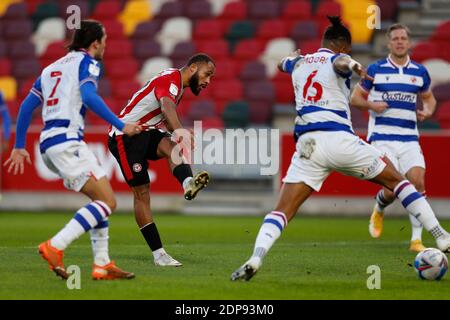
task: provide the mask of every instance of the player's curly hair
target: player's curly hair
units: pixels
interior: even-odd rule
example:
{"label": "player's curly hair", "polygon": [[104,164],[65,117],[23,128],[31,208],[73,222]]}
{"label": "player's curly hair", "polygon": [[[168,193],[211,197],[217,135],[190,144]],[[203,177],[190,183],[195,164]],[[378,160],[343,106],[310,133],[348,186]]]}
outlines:
{"label": "player's curly hair", "polygon": [[352,41],[350,32],[347,27],[343,24],[340,16],[327,16],[327,17],[331,24],[325,31],[323,36],[323,40],[330,41],[342,41],[350,45]]}
{"label": "player's curly hair", "polygon": [[105,34],[104,26],[99,22],[95,20],[82,20],[80,24],[80,28],[75,30],[73,34],[71,43],[67,47],[68,50],[71,51],[83,49],[88,49],[91,44],[97,40],[101,42],[101,40]]}

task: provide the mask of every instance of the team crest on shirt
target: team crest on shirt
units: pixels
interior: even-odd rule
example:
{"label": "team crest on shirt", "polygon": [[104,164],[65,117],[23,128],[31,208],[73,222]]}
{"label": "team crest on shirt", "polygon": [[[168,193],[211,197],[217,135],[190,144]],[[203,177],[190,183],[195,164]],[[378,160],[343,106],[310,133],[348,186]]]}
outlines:
{"label": "team crest on shirt", "polygon": [[415,77],[411,77],[411,81],[414,85],[417,81],[417,78]]}
{"label": "team crest on shirt", "polygon": [[132,167],[134,172],[138,173],[141,172],[142,168],[142,165],[138,163],[134,163]]}
{"label": "team crest on shirt", "polygon": [[94,76],[97,77],[100,75],[100,69],[96,64],[92,63],[91,63],[88,68],[89,73]]}
{"label": "team crest on shirt", "polygon": [[179,88],[178,90],[178,88],[175,84],[171,83],[169,89],[170,94],[172,94],[174,98],[178,95]]}

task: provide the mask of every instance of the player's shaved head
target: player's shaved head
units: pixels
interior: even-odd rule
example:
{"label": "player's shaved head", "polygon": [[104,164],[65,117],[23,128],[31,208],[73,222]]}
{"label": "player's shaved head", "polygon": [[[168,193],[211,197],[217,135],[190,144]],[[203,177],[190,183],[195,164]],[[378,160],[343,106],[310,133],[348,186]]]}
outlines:
{"label": "player's shaved head", "polygon": [[73,34],[71,43],[67,47],[69,51],[84,49],[88,49],[93,42],[97,41],[101,42],[103,37],[105,34],[105,30],[103,25],[99,22],[95,20],[82,20],[80,24],[80,28],[75,30],[74,34]]}
{"label": "player's shaved head", "polygon": [[212,63],[215,67],[215,63],[213,59],[208,55],[204,53],[198,53],[189,58],[188,63],[187,61],[187,66],[189,66],[196,63]]}
{"label": "player's shaved head", "polygon": [[322,42],[322,46],[333,49],[334,52],[336,49],[343,48],[350,50],[352,41],[350,32],[346,26],[342,22],[341,18],[338,16],[329,16],[327,17],[331,24],[326,29],[323,35]]}

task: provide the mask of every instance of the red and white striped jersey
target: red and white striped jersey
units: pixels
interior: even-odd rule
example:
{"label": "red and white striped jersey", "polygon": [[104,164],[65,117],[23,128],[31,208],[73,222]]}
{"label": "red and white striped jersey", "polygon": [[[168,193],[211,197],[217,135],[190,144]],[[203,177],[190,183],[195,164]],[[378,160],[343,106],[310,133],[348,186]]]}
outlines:
{"label": "red and white striped jersey", "polygon": [[[166,97],[172,100],[176,106],[180,102],[183,92],[181,73],[179,69],[171,68],[162,71],[146,83],[145,86],[135,93],[129,101],[126,107],[122,110],[118,116],[123,122],[137,122],[143,126],[144,130],[158,128],[163,125],[164,118],[161,111],[160,98]],[[109,131],[110,137],[114,134],[119,135],[124,134],[113,126]]]}

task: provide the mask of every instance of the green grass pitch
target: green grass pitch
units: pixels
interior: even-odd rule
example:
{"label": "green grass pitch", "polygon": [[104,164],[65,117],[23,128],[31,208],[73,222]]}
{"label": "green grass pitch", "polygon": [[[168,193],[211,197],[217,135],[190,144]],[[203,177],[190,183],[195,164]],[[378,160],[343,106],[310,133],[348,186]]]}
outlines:
{"label": "green grass pitch", "polygon": [[[410,233],[409,219],[386,219],[383,237],[377,240],[371,239],[367,231],[368,220],[357,218],[309,218],[300,216],[294,219],[266,258],[263,268],[250,282],[233,282],[229,280],[230,274],[247,259],[251,251],[262,217],[213,217],[166,215],[157,215],[156,219],[166,250],[185,265],[180,268],[167,268],[155,267],[149,250],[143,240],[131,214],[114,214],[110,220],[110,254],[119,266],[136,273],[136,279],[128,281],[94,281],[90,279],[92,257],[89,238],[86,234],[66,250],[65,261],[66,266],[75,264],[81,268],[81,290],[69,290],[65,283],[48,270],[46,263],[37,253],[37,245],[51,236],[68,221],[72,214],[66,213],[2,213],[0,215],[0,299],[341,299],[450,299],[450,278],[448,274],[439,282],[423,281],[418,279],[412,266],[415,255],[407,250]],[[381,269],[381,290],[367,290],[367,268],[371,265],[378,265]],[[433,247],[434,241],[426,234],[425,244]],[[450,222],[444,221],[444,227],[450,228]]]}

